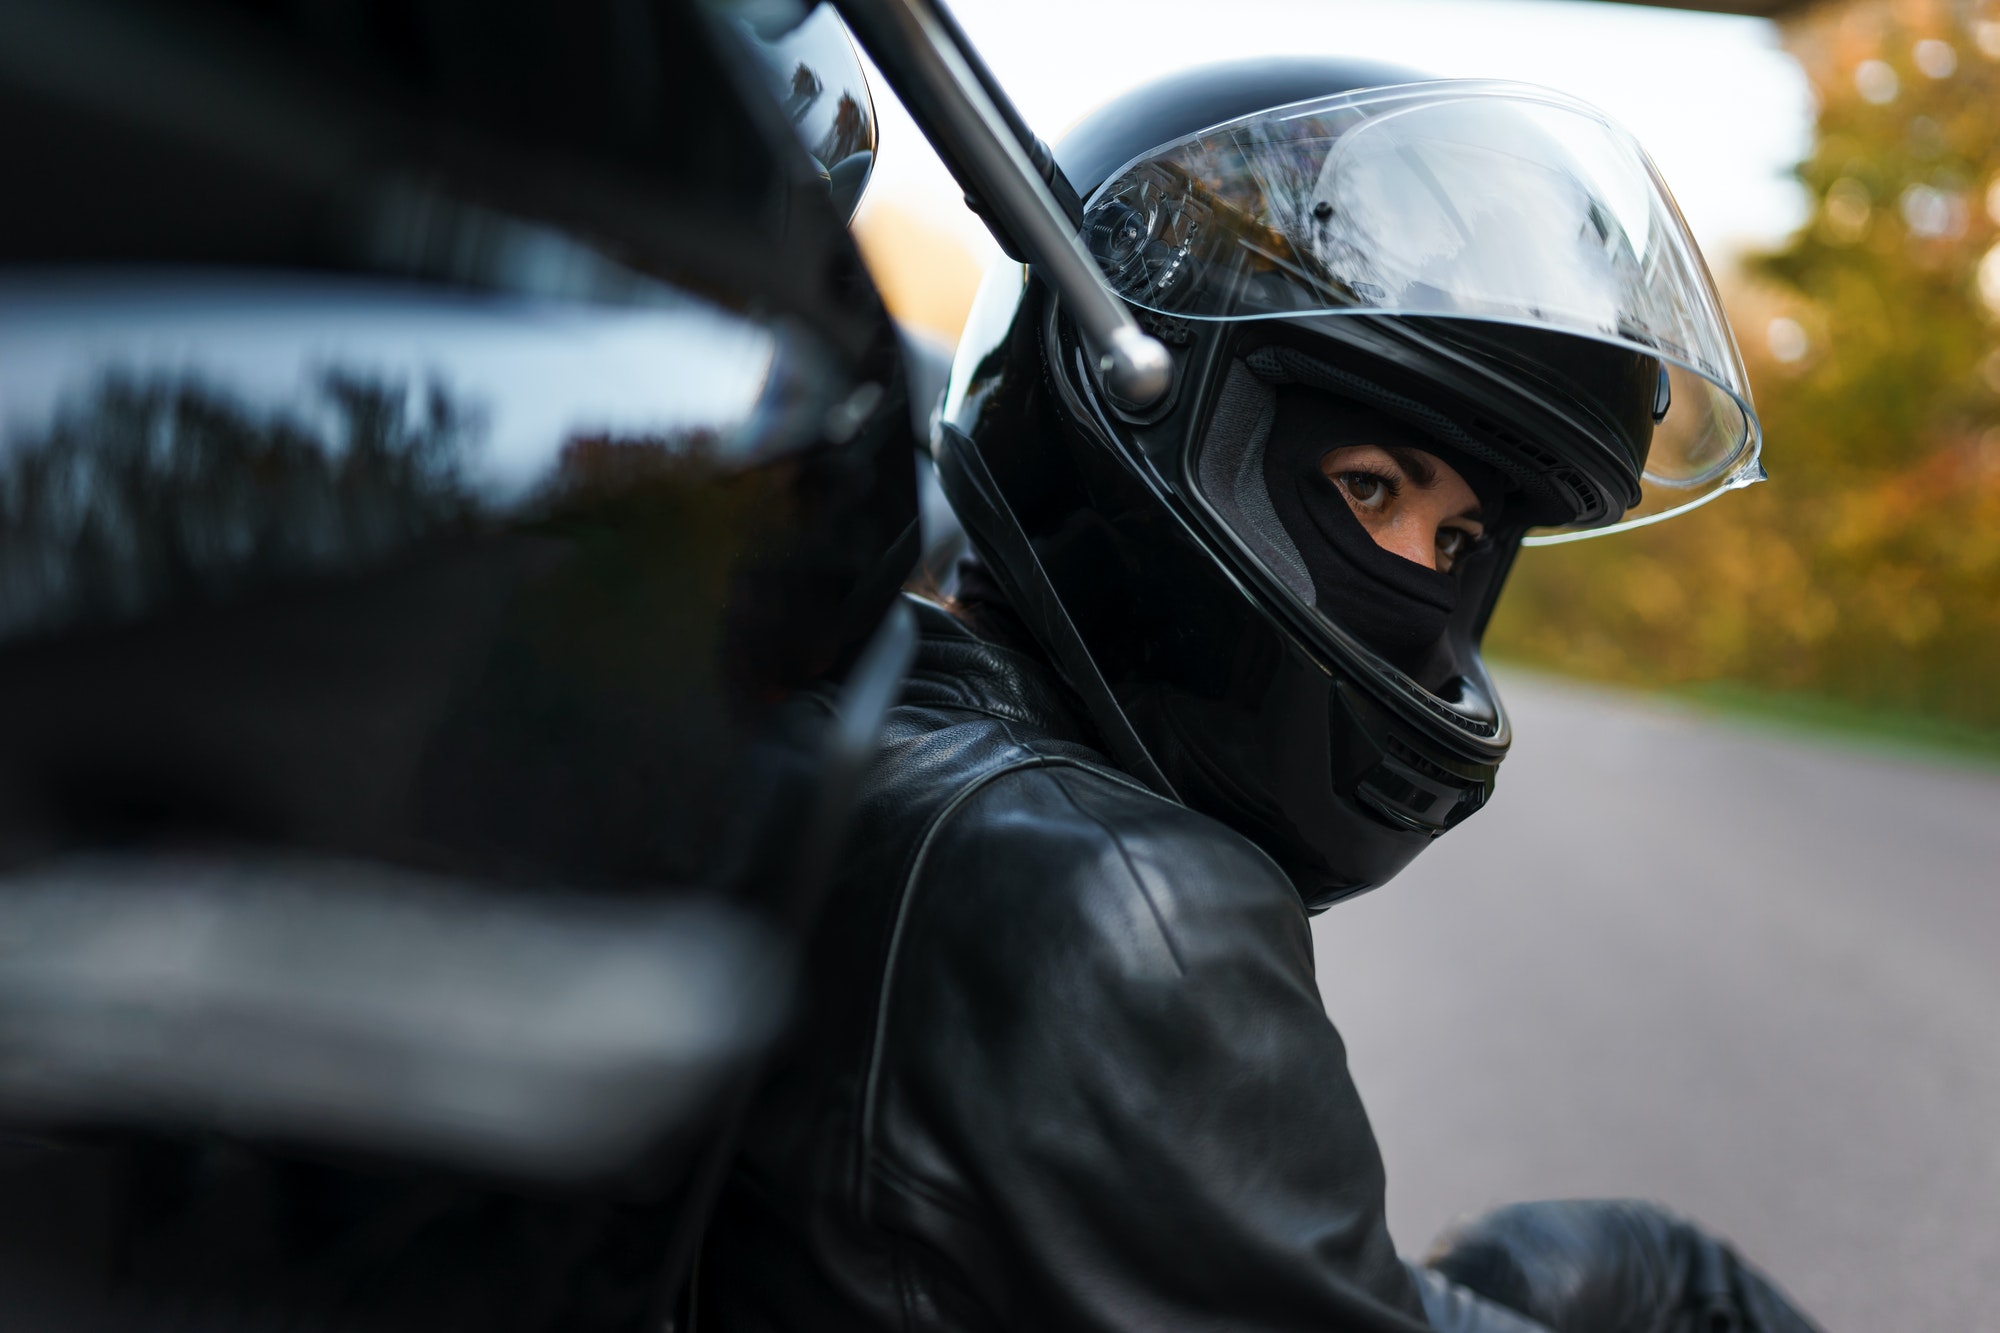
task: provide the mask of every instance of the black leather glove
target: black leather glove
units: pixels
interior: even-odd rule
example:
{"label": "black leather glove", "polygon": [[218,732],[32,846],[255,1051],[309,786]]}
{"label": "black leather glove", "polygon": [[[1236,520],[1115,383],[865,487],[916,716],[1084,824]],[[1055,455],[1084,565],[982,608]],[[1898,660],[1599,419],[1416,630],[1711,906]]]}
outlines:
{"label": "black leather glove", "polygon": [[1451,1226],[1437,1239],[1425,1264],[1455,1283],[1561,1333],[1819,1333],[1818,1326],[1763,1274],[1740,1258],[1729,1244],[1661,1206],[1636,1200],[1566,1200],[1515,1204]]}

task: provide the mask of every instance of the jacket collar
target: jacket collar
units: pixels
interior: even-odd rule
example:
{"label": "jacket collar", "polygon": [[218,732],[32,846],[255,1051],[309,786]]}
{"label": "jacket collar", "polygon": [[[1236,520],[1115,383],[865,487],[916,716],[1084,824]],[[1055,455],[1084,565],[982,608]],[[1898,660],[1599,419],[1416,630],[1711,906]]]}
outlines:
{"label": "jacket collar", "polygon": [[969,710],[1033,727],[1051,736],[1096,748],[1100,745],[1079,703],[1052,668],[1031,653],[983,639],[937,603],[906,593],[906,599],[916,617],[921,638],[902,701],[909,705]]}

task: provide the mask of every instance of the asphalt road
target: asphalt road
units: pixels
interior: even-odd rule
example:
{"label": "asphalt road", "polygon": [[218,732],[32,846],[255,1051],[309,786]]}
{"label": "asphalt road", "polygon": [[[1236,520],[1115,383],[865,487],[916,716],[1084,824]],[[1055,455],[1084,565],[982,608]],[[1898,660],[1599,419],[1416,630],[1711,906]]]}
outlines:
{"label": "asphalt road", "polygon": [[1833,1330],[2000,1329],[2000,775],[1897,758],[1736,726],[1639,700],[1517,675],[1502,681],[1519,737],[1494,802],[1387,887],[1316,920],[1322,993],[1341,1032],[1388,1161],[1390,1225],[1405,1253],[1421,1253],[1441,1225],[1460,1212],[1520,1198],[1635,1195],[1664,1199],[1731,1236]]}

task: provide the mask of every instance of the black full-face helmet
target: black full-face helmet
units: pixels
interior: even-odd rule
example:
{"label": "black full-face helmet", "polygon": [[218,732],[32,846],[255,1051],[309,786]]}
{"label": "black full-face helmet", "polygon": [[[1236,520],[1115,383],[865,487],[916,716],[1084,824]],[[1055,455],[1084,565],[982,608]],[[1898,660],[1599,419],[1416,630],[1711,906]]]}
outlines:
{"label": "black full-face helmet", "polygon": [[[1503,83],[1434,80],[1397,68],[1337,59],[1287,59],[1214,66],[1165,79],[1107,105],[1066,136],[1055,156],[1085,205],[1084,239],[1114,289],[1174,355],[1174,389],[1140,412],[1106,394],[1061,303],[1018,264],[989,273],[961,344],[937,440],[940,474],[978,552],[1093,714],[1114,757],[1144,780],[1239,829],[1273,854],[1313,909],[1384,882],[1489,798],[1511,731],[1478,645],[1517,548],[1649,523],[1761,478],[1758,430],[1739,356],[1703,260],[1655,169],[1635,141],[1593,109],[1548,90]],[[1397,442],[1449,462],[1481,496],[1485,531],[1445,575],[1375,549],[1339,551],[1300,517],[1282,451],[1362,439]]]}

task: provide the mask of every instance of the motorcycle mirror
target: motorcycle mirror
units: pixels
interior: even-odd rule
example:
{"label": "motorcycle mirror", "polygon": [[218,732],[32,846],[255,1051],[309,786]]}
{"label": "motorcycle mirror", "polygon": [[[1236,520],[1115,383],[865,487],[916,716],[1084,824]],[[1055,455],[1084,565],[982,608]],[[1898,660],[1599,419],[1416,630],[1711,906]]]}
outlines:
{"label": "motorcycle mirror", "polygon": [[844,223],[851,222],[871,173],[877,144],[877,120],[862,61],[844,23],[830,5],[820,4],[788,25],[755,21],[755,14],[739,17],[749,43],[765,65],[775,96],[809,155],[824,175],[835,208]]}

